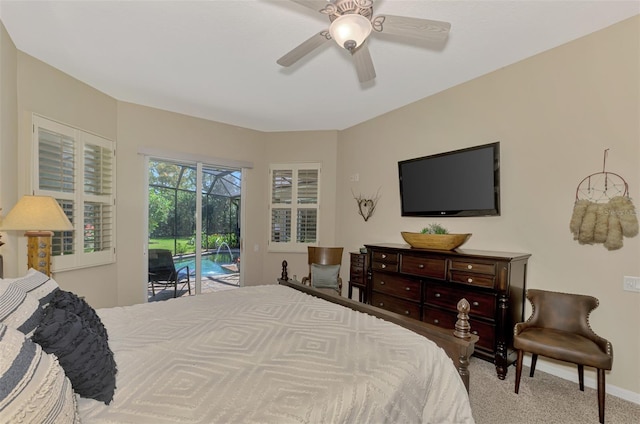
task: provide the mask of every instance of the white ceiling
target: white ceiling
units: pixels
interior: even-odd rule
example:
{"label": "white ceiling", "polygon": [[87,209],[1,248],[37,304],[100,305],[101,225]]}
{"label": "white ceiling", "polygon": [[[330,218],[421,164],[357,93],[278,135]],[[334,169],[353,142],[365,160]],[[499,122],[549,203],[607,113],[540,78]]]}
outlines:
{"label": "white ceiling", "polygon": [[467,1],[445,0],[376,0],[373,13],[416,17],[450,22],[452,26],[448,42],[439,48],[419,43],[406,43],[375,33],[368,44],[378,74],[375,82],[363,85],[359,83],[349,54],[334,43],[327,43],[290,68],[283,68],[275,63],[278,58],[311,36],[328,27],[329,22],[326,16],[288,0],[128,1],[23,1],[0,0],[0,18],[18,49],[45,62],[117,99],[262,131],[321,130],[344,129],[425,97],[590,33],[640,13],[640,1],[552,0]]}

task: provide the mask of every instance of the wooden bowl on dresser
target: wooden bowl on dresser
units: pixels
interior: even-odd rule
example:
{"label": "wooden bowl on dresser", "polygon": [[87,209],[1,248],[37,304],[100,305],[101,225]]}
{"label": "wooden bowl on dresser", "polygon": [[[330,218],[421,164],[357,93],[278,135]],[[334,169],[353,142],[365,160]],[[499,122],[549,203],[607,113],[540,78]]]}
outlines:
{"label": "wooden bowl on dresser", "polygon": [[400,232],[403,238],[411,247],[416,248],[439,250],[452,250],[458,248],[470,238],[472,234],[468,233],[464,234],[429,234],[409,232]]}

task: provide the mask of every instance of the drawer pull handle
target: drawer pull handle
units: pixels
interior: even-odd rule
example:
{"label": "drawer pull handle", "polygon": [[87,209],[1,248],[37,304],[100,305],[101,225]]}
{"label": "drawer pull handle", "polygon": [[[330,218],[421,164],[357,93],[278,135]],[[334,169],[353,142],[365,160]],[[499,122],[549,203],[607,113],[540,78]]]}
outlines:
{"label": "drawer pull handle", "polygon": [[440,298],[441,296],[441,294],[439,293],[435,293],[435,295],[433,295],[437,298]]}
{"label": "drawer pull handle", "polygon": [[382,254],[381,256],[384,260],[385,258],[386,260],[387,256],[386,254]]}
{"label": "drawer pull handle", "polygon": [[410,312],[407,310],[403,313],[408,316],[409,314],[410,316]]}
{"label": "drawer pull handle", "polygon": [[433,320],[434,324],[439,324],[439,320],[437,319],[435,319]]}
{"label": "drawer pull handle", "polygon": [[476,306],[475,307],[479,306],[479,302],[475,301],[473,301],[472,304],[472,306]]}
{"label": "drawer pull handle", "polygon": [[473,278],[468,278],[467,281],[468,283],[472,283],[473,282]]}
{"label": "drawer pull handle", "polygon": [[419,264],[418,267],[420,269],[424,269],[425,265],[424,267],[424,264]]}
{"label": "drawer pull handle", "polygon": [[478,335],[478,331],[476,330],[472,330],[471,333],[475,335]]}
{"label": "drawer pull handle", "polygon": [[470,263],[469,265],[467,265],[468,270],[469,269],[473,269],[473,267]]}
{"label": "drawer pull handle", "polygon": [[386,264],[382,264],[381,267],[383,269],[387,268],[386,267]]}
{"label": "drawer pull handle", "polygon": [[384,305],[383,301],[382,303],[381,301],[379,304],[380,307],[383,307]]}
{"label": "drawer pull handle", "polygon": [[380,285],[385,285],[385,282],[384,281],[380,281]]}
{"label": "drawer pull handle", "polygon": [[405,289],[406,291],[410,291],[411,290],[410,287],[406,287]]}

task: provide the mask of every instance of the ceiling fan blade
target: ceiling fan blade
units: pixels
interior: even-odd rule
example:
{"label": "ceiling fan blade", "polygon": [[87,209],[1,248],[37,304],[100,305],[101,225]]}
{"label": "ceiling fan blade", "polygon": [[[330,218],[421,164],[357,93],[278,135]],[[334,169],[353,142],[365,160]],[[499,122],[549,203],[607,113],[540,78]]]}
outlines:
{"label": "ceiling fan blade", "polygon": [[447,39],[451,24],[447,22],[438,21],[416,18],[388,15],[381,15],[372,18],[372,25],[374,30],[381,33],[424,40],[431,40],[438,41]]}
{"label": "ceiling fan blade", "polygon": [[289,0],[291,1],[301,5],[319,12],[327,7],[327,3],[328,4],[326,0]]}
{"label": "ceiling fan blade", "polygon": [[305,41],[277,60],[278,64],[284,67],[291,66],[303,57],[332,38],[326,30],[316,34]]}
{"label": "ceiling fan blade", "polygon": [[358,77],[360,83],[364,83],[375,79],[376,75],[375,70],[371,56],[368,48],[365,42],[352,53]]}

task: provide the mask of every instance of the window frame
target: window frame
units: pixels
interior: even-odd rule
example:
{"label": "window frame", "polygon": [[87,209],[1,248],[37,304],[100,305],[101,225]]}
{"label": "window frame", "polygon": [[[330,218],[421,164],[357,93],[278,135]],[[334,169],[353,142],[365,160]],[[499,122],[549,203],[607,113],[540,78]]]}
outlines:
{"label": "window frame", "polygon": [[[317,246],[320,232],[321,178],[322,170],[321,163],[317,162],[302,162],[298,163],[275,163],[269,165],[269,184],[268,239],[268,252],[307,252],[307,246]],[[317,188],[316,203],[308,203],[298,204],[299,172],[306,170],[317,170]],[[315,209],[316,215],[315,232],[316,236],[314,242],[297,242],[297,218],[299,209]],[[274,171],[292,171],[292,184],[291,203],[274,203],[274,180],[273,175]],[[293,240],[282,242],[273,241],[274,218],[273,213],[273,209],[289,209],[291,218],[291,227],[290,232]]]}
{"label": "window frame", "polygon": [[[32,114],[32,194],[50,196],[59,202],[64,201],[73,202],[72,218],[70,220],[74,228],[72,236],[73,253],[51,255],[52,269],[57,272],[116,263],[116,142],[104,137],[34,114]],[[59,134],[72,140],[74,156],[73,165],[73,188],[71,192],[40,188],[40,129],[52,133]],[[106,150],[105,154],[110,156],[110,167],[106,169],[110,177],[110,189],[108,194],[93,194],[85,192],[85,174],[86,170],[85,155],[85,148],[88,145]],[[101,231],[103,237],[108,239],[108,245],[104,250],[85,252],[85,218],[87,204],[101,205],[110,211],[110,217],[100,222],[106,228]],[[61,237],[60,232],[54,232],[54,239]],[[99,172],[103,178],[102,168]]]}

